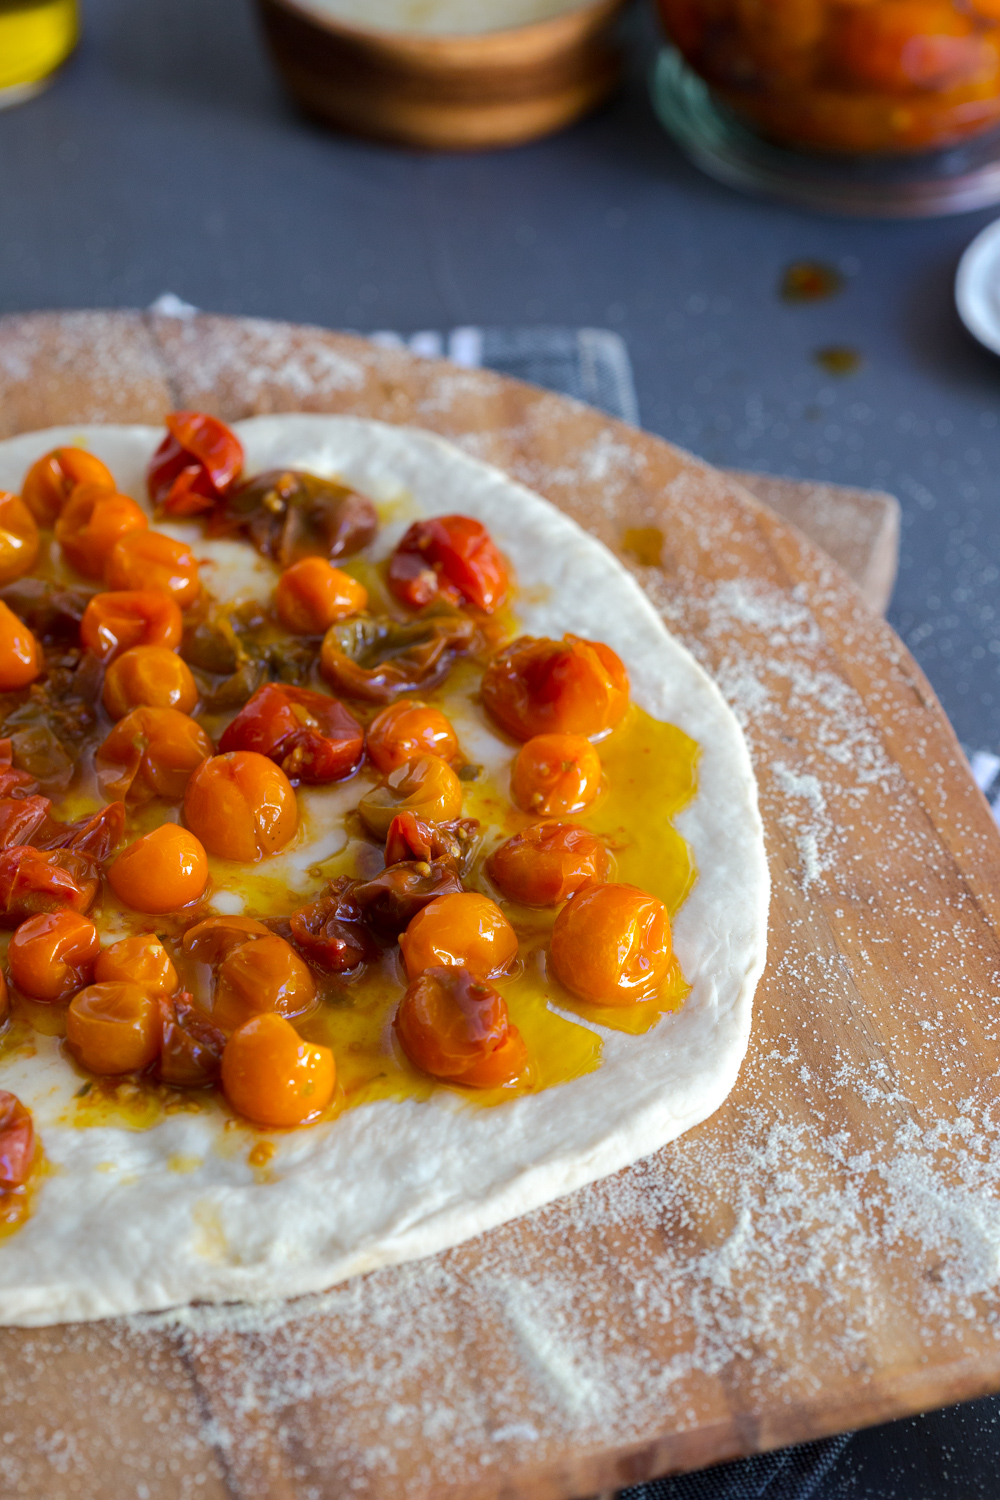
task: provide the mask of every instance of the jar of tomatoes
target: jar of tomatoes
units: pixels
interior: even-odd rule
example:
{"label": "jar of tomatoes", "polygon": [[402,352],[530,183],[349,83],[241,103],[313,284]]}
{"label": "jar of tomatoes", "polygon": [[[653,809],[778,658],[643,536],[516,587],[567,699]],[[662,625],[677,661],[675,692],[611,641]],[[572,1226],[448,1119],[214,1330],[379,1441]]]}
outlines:
{"label": "jar of tomatoes", "polygon": [[762,135],[781,144],[854,155],[918,153],[956,144],[1000,125],[1000,0],[657,0],[667,32],[691,68],[708,84],[714,95]]}

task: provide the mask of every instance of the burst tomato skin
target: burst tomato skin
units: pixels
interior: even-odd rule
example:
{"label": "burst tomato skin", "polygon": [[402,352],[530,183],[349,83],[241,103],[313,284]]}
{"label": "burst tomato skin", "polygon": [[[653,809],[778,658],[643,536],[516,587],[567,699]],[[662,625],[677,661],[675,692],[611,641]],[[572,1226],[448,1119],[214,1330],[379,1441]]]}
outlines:
{"label": "burst tomato skin", "polygon": [[162,1043],[158,1065],[158,1074],[161,1081],[171,1087],[186,1088],[206,1087],[216,1082],[220,1076],[222,1055],[226,1041],[225,1035],[200,1012],[189,992],[184,991],[169,997],[161,996]]}
{"label": "burst tomato skin", "polygon": [[410,811],[428,822],[438,823],[449,822],[460,817],[462,802],[462,785],[456,773],[442,760],[433,756],[422,756],[405,763],[390,773],[385,782],[364,795],[360,800],[358,810],[367,827],[377,837],[385,838],[396,816]]}
{"label": "burst tomato skin", "polygon": [[153,992],[137,984],[126,982],[108,982],[88,986],[74,996],[66,1015],[66,1035],[68,1046],[79,1063],[93,1073],[112,1076],[142,1071],[151,1065],[159,1055],[162,1039],[162,1020],[158,998]]}
{"label": "burst tomato skin", "polygon": [[0,1195],[23,1187],[30,1176],[35,1154],[35,1133],[31,1114],[14,1094],[0,1089]]}
{"label": "burst tomato skin", "polygon": [[334,1055],[328,1048],[303,1042],[289,1021],[272,1012],[250,1018],[228,1039],[222,1059],[222,1086],[233,1109],[258,1125],[275,1128],[303,1125],[318,1116],[332,1100],[336,1079]]}
{"label": "burst tomato skin", "polygon": [[310,690],[273,683],[258,689],[227,728],[219,742],[219,752],[252,751],[272,759],[290,779],[315,784],[345,779],[357,770],[363,758],[364,730],[341,701]]}
{"label": "burst tomato skin", "polygon": [[183,939],[184,952],[199,962],[214,965],[221,963],[233,950],[241,946],[253,937],[265,937],[270,935],[270,929],[255,919],[237,915],[222,915],[205,919],[186,930]]}
{"label": "burst tomato skin", "polygon": [[111,718],[118,720],[138,707],[169,708],[188,716],[198,703],[198,689],[188,664],[166,646],[138,646],[126,651],[112,661],[105,676],[102,701]]}
{"label": "burst tomato skin", "polygon": [[568,816],[582,811],[593,803],[600,791],[601,765],[599,756],[590,741],[581,736],[561,733],[536,735],[525,743],[516,758],[511,777],[511,796],[515,804],[524,811],[547,818]]}
{"label": "burst tomato skin", "polygon": [[622,661],[608,646],[568,634],[561,641],[523,636],[495,655],[488,665],[482,681],[482,699],[492,718],[515,739],[526,741],[540,734],[565,733],[598,740],[622,721],[629,703],[629,679]]}
{"label": "burst tomato skin", "polygon": [[8,962],[12,979],[20,990],[34,999],[47,1002],[61,1001],[89,982],[100,951],[99,937],[94,924],[77,912],[65,909],[53,912],[40,913],[21,922],[11,938],[8,950]]}
{"label": "burst tomato skin", "polygon": [[354,882],[343,880],[331,887],[318,898],[294,912],[289,920],[289,927],[293,941],[310,962],[334,973],[349,973],[376,956],[378,950],[360,919],[361,913],[351,900],[349,894],[337,886],[353,887]]}
{"label": "burst tomato skin", "polygon": [[95,981],[99,983],[118,981],[135,983],[162,996],[170,996],[179,989],[179,978],[170,957],[159,938],[150,932],[131,935],[101,950],[97,957],[93,972]]}
{"label": "burst tomato skin", "polygon": [[219,966],[212,1015],[212,1022],[227,1034],[233,1032],[254,1015],[273,1012],[286,1018],[301,1015],[311,1008],[316,998],[316,986],[308,966],[289,943],[276,934],[270,933],[265,936],[252,937],[229,953]]}
{"label": "burst tomato skin", "polygon": [[38,677],[43,665],[42,652],[32,633],[4,602],[0,600],[0,692],[14,692],[26,687]]}
{"label": "burst tomato skin", "polygon": [[507,970],[517,955],[518,945],[514,931],[496,903],[479,893],[462,892],[438,897],[417,913],[400,937],[399,944],[408,977],[412,979],[427,968],[450,966],[467,968],[477,979],[486,980]]}
{"label": "burst tomato skin", "polygon": [[156,796],[175,801],[183,797],[191,775],[213,752],[212,742],[203,729],[191,718],[175,709],[143,706],[132,710],[115,725],[97,751],[95,765],[102,788],[108,794],[140,803]]}
{"label": "burst tomato skin", "polygon": [[142,646],[159,646],[174,650],[181,645],[183,634],[183,621],[180,609],[172,596],[163,590],[148,589],[144,590],[109,591],[94,595],[87,606],[80,624],[80,639],[83,646],[105,663],[130,648]]}
{"label": "burst tomato skin", "polygon": [[290,633],[304,635],[323,635],[331,625],[363,610],[368,602],[368,590],[350,575],[319,556],[301,558],[285,570],[280,577],[275,594],[275,607],[280,622]]}
{"label": "burst tomato skin", "polygon": [[137,529],[122,536],[111,549],[104,568],[104,581],[108,591],[129,591],[145,589],[158,589],[170,594],[182,611],[194,604],[201,592],[198,561],[189,547],[159,532]]}
{"label": "burst tomato skin", "polygon": [[144,512],[130,497],[108,491],[98,484],[80,484],[74,491],[55,522],[55,536],[68,563],[86,578],[102,579],[111,552],[120,539],[131,533],[148,529],[148,520]]}
{"label": "burst tomato skin", "polygon": [[37,524],[30,510],[19,496],[0,490],[0,587],[10,583],[23,576],[33,568],[38,556],[40,541]]}
{"label": "burst tomato skin", "polygon": [[525,1069],[527,1057],[523,1039],[509,1019],[506,1002],[495,989],[462,967],[439,966],[426,969],[410,982],[394,1018],[394,1028],[403,1051],[415,1067],[443,1081],[481,1088],[499,1087],[514,1081]]}
{"label": "burst tomato skin", "polygon": [[408,761],[421,756],[433,755],[451,764],[457,757],[459,750],[457,736],[447,717],[439,710],[410,698],[402,698],[379,712],[371,722],[366,732],[366,750],[371,761],[383,775],[387,775]]}
{"label": "burst tomato skin", "polygon": [[653,997],[667,976],[672,956],[671,930],[668,912],[661,901],[636,887],[615,882],[583,888],[563,907],[554,924],[551,942],[551,960],[558,979],[582,1000],[599,1005],[627,1005]]}
{"label": "burst tomato skin", "polygon": [[184,819],[212,855],[244,862],[254,862],[285,847],[295,835],[298,821],[295,793],[285,773],[267,757],[254,752],[228,752],[206,759],[192,775],[185,790]]}
{"label": "burst tomato skin", "polygon": [[58,849],[44,851],[28,846],[13,846],[0,853],[0,924],[13,925],[40,912],[53,912],[63,907],[79,913],[86,913],[94,903],[100,885],[94,860],[75,851]]}
{"label": "burst tomato skin", "polygon": [[439,598],[455,605],[469,603],[488,614],[500,608],[508,595],[510,583],[506,564],[485,527],[473,519],[458,514],[415,522],[407,531],[392,556],[388,576],[389,587],[399,600],[413,609],[421,609]]}
{"label": "burst tomato skin", "polygon": [[112,474],[102,462],[87,451],[71,447],[63,447],[51,451],[35,462],[28,471],[23,482],[21,497],[39,526],[52,527],[76,486],[85,483],[94,483],[113,493],[116,487]]}
{"label": "burst tomato skin", "polygon": [[575,825],[556,822],[542,822],[520,832],[495,849],[486,861],[485,872],[506,898],[530,906],[546,906],[560,904],[585,885],[605,881],[610,868],[610,858],[604,844],[588,831]]}
{"label": "burst tomato skin", "polygon": [[152,458],[147,477],[150,498],[156,506],[172,516],[188,516],[212,509],[239,476],[243,462],[243,450],[238,438],[224,423],[206,414],[184,411],[172,413],[166,418],[167,434]]}
{"label": "burst tomato skin", "polygon": [[135,910],[155,914],[171,912],[189,905],[201,897],[208,882],[208,863],[204,848],[192,833],[171,823],[164,823],[128,846],[108,869],[108,880],[119,899]]}

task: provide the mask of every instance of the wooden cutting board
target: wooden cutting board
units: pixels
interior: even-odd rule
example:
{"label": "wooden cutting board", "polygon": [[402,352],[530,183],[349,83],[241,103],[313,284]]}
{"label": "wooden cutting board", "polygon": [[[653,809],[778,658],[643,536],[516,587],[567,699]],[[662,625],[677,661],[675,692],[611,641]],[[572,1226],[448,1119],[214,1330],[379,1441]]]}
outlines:
{"label": "wooden cutting board", "polygon": [[374,1274],[299,1303],[261,1310],[196,1309],[183,1320],[144,1319],[0,1335],[0,1492],[39,1500],[201,1497],[397,1500],[565,1500],[1000,1389],[1000,1041],[1000,837],[929,684],[889,627],[872,613],[830,560],[728,478],[665,443],[572,402],[482,371],[469,372],[321,331],[246,320],[83,313],[22,316],[0,322],[0,435],[63,422],[158,422],[170,407],[202,407],[229,419],[283,409],[346,412],[432,428],[540,490],[623,556],[673,628],[716,675],[748,730],[759,779],[774,886],[768,970],[758,990],[751,1049],[731,1100],[696,1132],[613,1178],[436,1258]]}

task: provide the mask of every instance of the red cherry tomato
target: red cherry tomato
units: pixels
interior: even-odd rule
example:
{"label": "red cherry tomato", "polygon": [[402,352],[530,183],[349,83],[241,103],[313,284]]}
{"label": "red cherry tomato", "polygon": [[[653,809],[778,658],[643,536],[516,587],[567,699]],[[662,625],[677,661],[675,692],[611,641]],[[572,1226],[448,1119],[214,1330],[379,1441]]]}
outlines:
{"label": "red cherry tomato", "polygon": [[578,735],[591,739],[601,738],[620,723],[629,705],[629,682],[627,671],[617,654],[604,643],[588,641],[568,634],[560,641],[544,638],[520,637],[495,655],[488,665],[481,684],[482,701],[493,719],[514,738],[525,742],[537,735],[555,733]]}
{"label": "red cherry tomato", "polygon": [[35,1152],[35,1138],[32,1118],[29,1112],[13,1094],[0,1089],[0,1195],[24,1186],[30,1174]]}
{"label": "red cherry tomato", "polygon": [[262,754],[279,764],[289,779],[310,783],[321,783],[348,778],[359,766],[363,756],[364,734],[362,727],[341,701],[310,690],[279,684],[267,684],[255,693],[225,731],[219,743],[219,752],[250,751]]}
{"label": "red cherry tomato", "polygon": [[354,883],[344,880],[331,887],[317,899],[293,913],[289,921],[292,940],[310,962],[336,973],[348,972],[377,956],[377,949],[370,935],[360,921],[360,911],[351,899],[348,888]]}
{"label": "red cherry tomato", "polygon": [[395,1032],[407,1057],[417,1068],[445,1081],[477,1087],[500,1087],[515,1080],[527,1064],[526,1048],[519,1032],[510,1022],[505,1000],[492,986],[460,967],[431,967],[416,977],[408,986],[394,1020]]}
{"label": "red cherry tomato", "polygon": [[388,580],[391,591],[408,607],[420,609],[439,598],[457,606],[468,602],[490,615],[505,602],[509,589],[509,576],[505,562],[485,527],[473,519],[459,515],[451,515],[414,523],[404,535],[390,561]]}
{"label": "red cherry tomato", "polygon": [[37,913],[67,908],[80,913],[88,911],[97,895],[99,886],[95,862],[87,856],[71,850],[60,849],[44,851],[25,846],[15,846],[0,853],[0,922],[11,925]]}
{"label": "red cherry tomato", "polygon": [[241,472],[244,454],[238,438],[224,423],[209,415],[193,412],[175,412],[166,417],[167,435],[153,456],[147,476],[150,499],[169,515],[188,516],[213,508]]}

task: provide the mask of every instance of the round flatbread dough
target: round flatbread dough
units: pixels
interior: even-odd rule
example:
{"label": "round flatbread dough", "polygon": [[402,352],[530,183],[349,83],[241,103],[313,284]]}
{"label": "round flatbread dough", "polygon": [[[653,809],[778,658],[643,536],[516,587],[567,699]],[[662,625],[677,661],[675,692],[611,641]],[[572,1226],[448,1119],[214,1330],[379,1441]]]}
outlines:
{"label": "round flatbread dough", "polygon": [[[485,1110],[442,1088],[429,1099],[367,1103],[313,1128],[278,1134],[266,1175],[247,1164],[247,1131],[225,1131],[222,1110],[173,1114],[147,1130],[67,1125],[78,1081],[51,1040],[38,1036],[35,1055],[0,1054],[0,1083],[32,1109],[50,1169],[37,1186],[32,1215],[16,1233],[0,1241],[0,1324],[38,1325],[161,1309],[195,1300],[263,1299],[307,1293],[386,1264],[431,1254],[540,1206],[661,1147],[714,1113],[732,1088],[747,1045],[754,989],[764,966],[769,882],[754,776],[741,730],[714,683],[667,630],[639,586],[608,550],[544,499],[429,433],[354,418],[290,415],[254,418],[234,425],[246,449],[246,472],[292,466],[343,479],[374,498],[389,517],[375,545],[384,555],[415,516],[459,512],[481,519],[513,564],[518,582],[517,615],[528,634],[558,636],[568,631],[608,642],[629,668],[634,701],[656,718],[677,724],[700,745],[699,790],[676,824],[694,850],[699,878],[674,922],[674,946],[692,990],[684,1005],[642,1036],[604,1031],[602,1066],[581,1078]],[[151,427],[57,428],[0,443],[0,488],[17,491],[29,463],[58,444],[87,446],[113,470],[120,488],[145,504],[145,466],[164,433]],[[199,556],[213,559],[205,581],[219,596],[268,595],[275,571],[243,542],[206,543],[194,525],[160,527],[196,541]]]}

